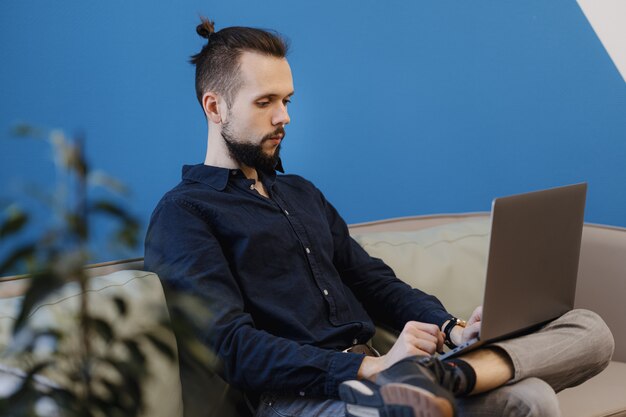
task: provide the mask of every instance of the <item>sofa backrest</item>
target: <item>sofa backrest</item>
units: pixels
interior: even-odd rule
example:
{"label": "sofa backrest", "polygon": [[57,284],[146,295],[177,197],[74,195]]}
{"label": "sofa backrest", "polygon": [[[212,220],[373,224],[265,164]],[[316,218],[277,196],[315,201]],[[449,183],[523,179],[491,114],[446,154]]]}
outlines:
{"label": "sofa backrest", "polygon": [[486,271],[486,255],[489,242],[490,223],[488,218],[477,217],[461,222],[453,222],[416,230],[373,231],[363,232],[357,229],[350,230],[353,237],[372,257],[383,259],[394,271],[397,276],[411,286],[438,297],[449,312],[458,317],[468,318],[476,307],[482,304]]}
{"label": "sofa backrest", "polygon": [[[93,317],[106,319],[108,323],[116,323],[113,330],[123,343],[111,345],[97,338],[91,338],[93,351],[105,355],[124,355],[124,341],[135,343],[146,353],[146,367],[149,374],[141,386],[146,406],[141,416],[182,417],[182,399],[178,361],[169,358],[158,350],[142,335],[148,331],[176,354],[177,349],[175,337],[170,328],[159,324],[168,321],[169,317],[162,286],[156,274],[139,270],[130,270],[126,267],[139,266],[136,262],[120,262],[113,268],[109,262],[105,269],[91,268],[95,271],[111,272],[107,275],[94,276],[90,281],[87,293],[89,310]],[[64,353],[76,351],[79,341],[75,330],[79,328],[78,313],[80,306],[81,289],[76,282],[71,282],[51,294],[33,309],[24,332],[42,330],[59,330],[64,336],[60,342]],[[37,349],[31,354],[23,354],[24,350],[20,345],[21,337],[12,338],[12,330],[18,314],[22,296],[0,298],[0,371],[27,369],[32,365],[49,359],[49,349]],[[71,386],[77,382],[67,380],[65,371],[71,364],[73,355],[65,354],[56,360],[54,366],[46,368],[41,375],[64,386]],[[110,376],[105,367],[93,367],[96,377]],[[116,296],[125,301],[126,307],[122,315],[115,301]]]}
{"label": "sofa backrest", "polygon": [[[626,362],[626,327],[623,323],[626,313],[626,303],[623,298],[626,293],[626,228],[590,224],[585,223],[583,233],[576,299],[576,307],[589,309],[601,315],[613,332],[616,346],[614,359]],[[434,264],[422,265],[420,271],[427,269],[439,271],[445,270],[462,271],[463,276],[472,275],[473,279],[466,282],[473,282],[465,297],[466,306],[454,307],[455,301],[447,304],[451,310],[457,309],[459,316],[465,316],[471,305],[481,302],[484,282],[484,264],[479,263],[486,261],[486,225],[489,218],[489,212],[433,215],[396,218],[350,225],[350,233],[363,244],[365,237],[372,243],[376,233],[400,232],[417,232],[432,229],[424,232],[437,241],[437,233],[446,233],[447,226],[456,223],[470,223],[469,238],[462,238],[463,225],[457,225],[453,231],[457,234],[456,245],[452,245],[457,255],[448,259],[443,256],[444,250],[438,252],[439,258],[420,258],[439,261],[443,260],[453,266],[447,267],[443,264]],[[118,261],[90,266],[91,274],[95,276],[123,269],[143,269],[142,258],[125,261]],[[445,301],[450,297],[458,299],[458,294],[446,295],[444,290],[431,291]],[[459,257],[469,261],[471,267],[464,269],[463,263],[457,263]],[[0,283],[0,299],[4,288],[12,283]],[[459,282],[459,276],[452,272],[452,281]],[[382,258],[392,264],[394,256]],[[403,279],[417,281],[410,277],[399,274]],[[469,288],[461,285],[460,289]]]}
{"label": "sofa backrest", "polygon": [[[487,239],[476,236],[476,227],[483,227],[480,233],[489,233],[488,222],[490,213],[478,213],[438,215],[397,218],[351,225],[350,232],[372,255],[381,257],[394,268],[400,277],[411,284],[419,285],[423,271],[439,271],[442,277],[434,280],[442,283],[441,288],[428,289],[435,295],[441,298],[445,305],[453,312],[470,310],[469,304],[483,300],[471,289],[464,298],[465,305],[457,306],[445,301],[450,299],[448,282],[462,282],[466,276],[483,291],[484,282],[478,275],[485,272],[475,262],[486,262]],[[599,314],[612,330],[615,340],[614,360],[626,362],[626,326],[622,323],[626,317],[626,241],[626,228],[591,224],[585,223],[583,231],[575,306],[591,310]],[[398,271],[405,271],[414,260],[407,257],[400,244],[408,238],[410,234],[422,244],[430,245],[436,256],[420,257],[427,265],[416,265],[413,275],[403,275]],[[388,251],[380,249],[385,245],[376,242],[377,237],[390,238],[390,232],[398,235]],[[411,256],[416,257],[429,248],[419,249],[415,248]],[[445,234],[454,231],[454,239],[447,239]],[[442,254],[447,252],[454,258],[445,258]]]}

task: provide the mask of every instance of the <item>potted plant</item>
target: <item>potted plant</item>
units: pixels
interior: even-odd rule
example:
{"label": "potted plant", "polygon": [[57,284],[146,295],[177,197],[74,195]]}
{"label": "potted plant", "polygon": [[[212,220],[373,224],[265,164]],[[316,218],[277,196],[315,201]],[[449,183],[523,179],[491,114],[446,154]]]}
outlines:
{"label": "potted plant", "polygon": [[[90,276],[84,267],[91,259],[90,247],[91,225],[96,218],[105,216],[112,219],[115,231],[112,237],[116,245],[132,249],[138,245],[139,222],[110,194],[126,192],[121,183],[98,171],[91,170],[84,155],[84,138],[79,135],[69,139],[62,131],[44,131],[22,124],[15,129],[16,136],[44,140],[52,145],[58,177],[52,192],[44,196],[45,205],[55,220],[35,237],[14,245],[0,261],[0,277],[17,269],[28,273],[29,284],[13,327],[11,343],[1,353],[4,363],[9,363],[15,380],[12,387],[3,389],[4,398],[0,398],[0,415],[33,416],[41,415],[78,416],[136,416],[145,406],[141,388],[142,381],[147,377],[146,358],[151,348],[172,361],[176,360],[176,351],[161,336],[171,331],[168,317],[157,318],[152,327],[130,335],[121,333],[119,324],[125,320],[129,306],[123,296],[117,295],[109,299],[114,313],[99,314],[100,306],[91,306],[89,302]],[[62,326],[33,326],[30,322],[32,314],[48,296],[69,285],[80,286],[80,295],[75,316]],[[30,222],[29,212],[14,204],[4,207],[0,221],[0,241],[15,242]],[[99,198],[90,197],[94,187],[102,188]],[[55,378],[45,377],[54,373]]]}

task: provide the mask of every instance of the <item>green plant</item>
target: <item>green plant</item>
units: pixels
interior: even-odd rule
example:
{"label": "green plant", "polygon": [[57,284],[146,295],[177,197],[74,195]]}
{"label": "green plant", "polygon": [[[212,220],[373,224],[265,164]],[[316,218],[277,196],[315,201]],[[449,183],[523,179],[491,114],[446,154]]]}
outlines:
{"label": "green plant", "polygon": [[[20,266],[30,277],[30,284],[24,296],[20,313],[14,325],[12,343],[2,355],[9,355],[29,364],[17,389],[10,396],[0,399],[0,415],[37,416],[42,412],[42,402],[48,405],[46,412],[64,416],[135,416],[145,407],[140,386],[146,375],[146,345],[172,360],[176,360],[175,350],[162,340],[162,335],[170,330],[167,317],[160,318],[154,327],[129,337],[118,331],[117,323],[124,320],[129,306],[122,296],[110,300],[115,306],[114,317],[97,315],[89,305],[88,291],[90,278],[84,267],[91,258],[89,249],[90,225],[94,218],[103,216],[111,219],[116,226],[113,241],[131,249],[138,244],[139,222],[119,203],[112,197],[90,198],[90,190],[97,186],[111,193],[124,193],[124,187],[117,181],[97,171],[91,171],[84,154],[84,138],[79,135],[70,139],[61,131],[48,132],[26,125],[15,127],[15,134],[21,138],[30,137],[50,142],[54,151],[58,179],[52,193],[40,195],[55,219],[52,225],[44,229],[37,238],[19,244],[9,251],[0,263],[0,277]],[[49,328],[33,329],[27,325],[32,312],[46,297],[69,283],[80,285],[80,305],[76,319],[77,328],[64,331]],[[30,222],[29,212],[12,203],[4,208],[0,224],[0,241],[17,238]],[[64,376],[59,380],[51,381],[43,377],[52,368]],[[43,345],[49,351],[46,356],[37,355]]]}

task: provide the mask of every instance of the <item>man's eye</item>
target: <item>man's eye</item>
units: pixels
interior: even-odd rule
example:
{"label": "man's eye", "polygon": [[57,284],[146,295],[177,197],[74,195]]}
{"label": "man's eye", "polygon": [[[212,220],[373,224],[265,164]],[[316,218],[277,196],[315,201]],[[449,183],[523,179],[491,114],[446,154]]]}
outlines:
{"label": "man's eye", "polygon": [[286,106],[291,103],[291,100],[287,99],[286,98],[283,102],[285,106]]}
{"label": "man's eye", "polygon": [[269,105],[269,101],[264,101],[262,102],[257,102],[257,105],[260,107],[265,107]]}

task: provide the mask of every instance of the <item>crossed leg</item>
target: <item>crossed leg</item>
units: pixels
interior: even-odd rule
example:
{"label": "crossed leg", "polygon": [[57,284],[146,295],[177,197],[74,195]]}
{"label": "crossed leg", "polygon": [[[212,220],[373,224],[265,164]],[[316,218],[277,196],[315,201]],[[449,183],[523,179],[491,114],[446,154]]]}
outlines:
{"label": "crossed leg", "polygon": [[[476,387],[470,396],[457,398],[458,411],[461,417],[472,417],[509,416],[514,417],[561,416],[555,392],[580,384],[603,370],[609,363],[614,347],[612,334],[601,318],[595,313],[585,310],[573,310],[544,326],[536,332],[520,337],[496,343],[487,348],[468,353],[462,357],[476,371]],[[344,415],[345,403],[332,399],[308,399],[284,397],[279,396],[261,405],[256,417],[279,416],[336,417]]]}

